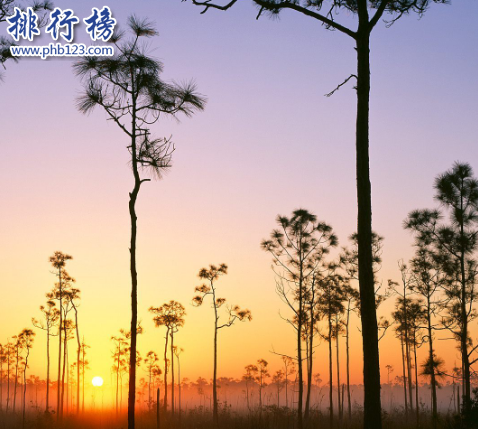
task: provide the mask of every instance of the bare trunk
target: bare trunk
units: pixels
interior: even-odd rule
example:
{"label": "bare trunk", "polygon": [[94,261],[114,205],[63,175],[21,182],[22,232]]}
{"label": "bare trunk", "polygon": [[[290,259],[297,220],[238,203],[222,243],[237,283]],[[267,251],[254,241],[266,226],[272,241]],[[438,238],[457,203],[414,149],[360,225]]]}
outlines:
{"label": "bare trunk", "polygon": [[79,414],[80,410],[80,357],[81,347],[79,334],[78,317],[77,309],[78,308],[74,307],[75,313],[76,336],[77,338],[77,361],[76,359],[77,367],[77,386],[76,405],[77,405],[76,409],[77,415]]}
{"label": "bare trunk", "polygon": [[62,331],[63,319],[62,296],[62,276],[61,272],[63,271],[59,267],[59,275],[58,273],[59,281],[59,326],[58,330],[59,344],[58,351],[59,349],[58,358],[58,363],[57,386],[57,420],[59,420],[61,416],[60,409],[60,397],[61,389],[60,391],[61,379],[61,369],[62,347]]}
{"label": "bare trunk", "polygon": [[358,215],[357,227],[358,235],[358,250],[359,280],[363,347],[364,395],[364,429],[382,429],[381,415],[380,380],[380,369],[378,339],[378,331],[375,300],[372,246],[372,219],[371,188],[369,168],[369,108],[370,86],[370,39],[369,20],[366,0],[360,0],[358,6],[359,25],[356,42],[358,67],[357,68],[357,110],[356,133],[356,164]]}
{"label": "bare trunk", "polygon": [[165,413],[167,412],[168,404],[168,382],[167,378],[168,372],[168,361],[167,356],[169,337],[169,327],[167,327],[167,329],[165,339],[164,360],[164,391],[163,402],[163,406]]}
{"label": "bare trunk", "polygon": [[171,331],[171,354],[170,352],[171,358],[171,408],[172,416],[174,416],[175,410],[175,387],[174,366],[174,328],[172,328]]}
{"label": "bare trunk", "polygon": [[347,311],[346,334],[346,370],[347,388],[347,392],[348,414],[348,418],[350,422],[352,417],[351,408],[351,403],[350,380],[350,367],[349,344],[349,332],[350,310],[350,304],[349,302],[349,307]]}
{"label": "bare trunk", "polygon": [[214,354],[213,377],[213,424],[216,429],[219,425],[218,418],[218,413],[217,390],[217,345],[218,323],[218,319],[216,303],[215,291],[213,297],[214,301],[215,319],[214,342]]}
{"label": "bare trunk", "polygon": [[408,420],[408,410],[407,391],[406,383],[407,377],[406,378],[405,360],[404,345],[403,336],[403,332],[400,336],[401,347],[402,357],[403,378],[404,395],[405,413],[406,420]]}
{"label": "bare trunk", "polygon": [[25,428],[25,418],[26,406],[25,402],[26,398],[26,390],[27,386],[26,379],[26,372],[28,364],[29,350],[27,346],[27,353],[25,361],[25,364],[23,372],[23,401],[22,420],[22,428]]}
{"label": "bare trunk", "polygon": [[328,337],[329,347],[329,424],[330,428],[334,428],[334,423],[333,400],[333,377],[332,354],[332,323],[330,311],[330,307],[329,309],[328,321],[329,327],[329,333]]}
{"label": "bare trunk", "polygon": [[[132,103],[132,134],[131,146],[132,166],[134,177],[134,186],[133,190],[130,194],[129,205],[129,209],[131,225],[130,252],[130,267],[132,287],[131,302],[132,315],[130,328],[131,334],[129,372],[128,409],[128,429],[135,429],[135,409],[136,387],[137,331],[137,281],[136,258],[137,220],[135,206],[141,183],[138,170],[136,155],[136,98],[134,95]],[[135,88],[135,83],[133,78],[132,88]]]}
{"label": "bare trunk", "polygon": [[180,367],[180,360],[179,355],[177,356],[178,362],[178,401],[179,399],[178,404],[179,419],[179,423],[181,423],[181,407],[182,409],[181,400],[181,386]]}
{"label": "bare trunk", "polygon": [[302,319],[303,301],[303,289],[302,266],[300,271],[299,288],[299,310],[298,315],[297,338],[297,347],[298,369],[298,380],[299,384],[298,389],[298,406],[297,410],[298,422],[298,429],[303,429],[303,377],[302,354],[302,329],[303,323]]}
{"label": "bare trunk", "polygon": [[48,322],[47,323],[47,370],[46,391],[46,401],[45,412],[49,412],[49,402],[50,382],[50,334]]}
{"label": "bare trunk", "polygon": [[436,429],[438,416],[437,407],[437,403],[436,382],[434,360],[433,337],[431,321],[431,308],[430,297],[428,294],[427,299],[427,323],[428,333],[429,353],[429,357],[431,372],[430,371],[431,383],[431,391],[432,413],[432,419],[433,427]]}
{"label": "bare trunk", "polygon": [[312,375],[313,371],[313,346],[315,318],[314,315],[315,289],[313,284],[312,289],[312,295],[310,303],[309,314],[310,320],[309,329],[308,350],[307,361],[308,367],[307,378],[307,391],[304,418],[307,420],[309,416],[310,403],[311,397]]}
{"label": "bare trunk", "polygon": [[414,354],[415,374],[415,391],[416,417],[416,421],[417,429],[419,426],[419,401],[418,380],[418,374],[417,357],[416,342],[416,338],[414,338]]}
{"label": "bare trunk", "polygon": [[340,372],[339,351],[339,327],[337,317],[336,315],[336,335],[335,333],[336,341],[336,358],[337,386],[337,393],[338,405],[338,409],[339,425],[342,417],[341,395],[340,392],[341,387],[340,380]]}
{"label": "bare trunk", "polygon": [[68,337],[67,339],[66,318],[66,312],[65,314],[64,324],[63,343],[63,365],[62,369],[61,386],[60,409],[60,418],[64,417],[63,416],[64,403],[65,385],[65,372],[66,368],[67,352],[67,345]]}

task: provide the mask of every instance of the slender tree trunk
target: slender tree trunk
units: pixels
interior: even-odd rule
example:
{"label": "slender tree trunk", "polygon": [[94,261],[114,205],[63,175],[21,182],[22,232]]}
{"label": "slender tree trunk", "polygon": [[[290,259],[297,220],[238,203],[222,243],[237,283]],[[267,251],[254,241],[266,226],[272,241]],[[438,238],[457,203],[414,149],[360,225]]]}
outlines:
{"label": "slender tree trunk", "polygon": [[287,409],[289,405],[288,404],[288,370],[287,366],[284,361],[285,367],[285,399],[286,407]]}
{"label": "slender tree trunk", "polygon": [[419,389],[418,382],[418,372],[417,359],[416,338],[416,333],[414,336],[413,348],[414,346],[414,354],[415,374],[415,391],[416,417],[416,421],[417,429],[419,426],[419,394],[418,387]]}
{"label": "slender tree trunk", "polygon": [[0,412],[4,411],[3,410],[3,366],[3,360],[4,356],[3,352],[3,348],[2,347],[2,352],[0,355]]}
{"label": "slender tree trunk", "polygon": [[427,295],[427,326],[428,332],[429,354],[430,367],[431,371],[430,374],[431,380],[432,414],[432,420],[433,428],[436,429],[438,416],[437,407],[436,379],[435,372],[434,359],[433,336],[431,320],[431,308],[430,295]]}
{"label": "slender tree trunk", "polygon": [[[307,393],[306,397],[305,412],[304,417],[306,421],[309,417],[309,414],[311,395],[312,378],[313,368],[313,345],[314,333],[315,317],[314,313],[315,305],[315,286],[313,283],[311,292],[312,294],[310,303],[309,314],[310,319],[309,330],[308,355],[307,361],[308,365]],[[315,282],[315,279],[312,281]]]}
{"label": "slender tree trunk", "polygon": [[79,334],[78,315],[77,309],[74,305],[75,315],[76,336],[77,338],[77,369],[76,367],[77,373],[77,385],[76,406],[76,411],[77,415],[79,415],[80,409],[80,357],[81,347]]}
{"label": "slender tree trunk", "polygon": [[346,332],[346,370],[347,388],[347,392],[348,414],[348,418],[350,422],[352,418],[351,406],[351,402],[350,381],[350,367],[349,344],[349,332],[350,310],[350,301],[349,303],[349,307],[347,311]]}
{"label": "slender tree trunk", "polygon": [[82,414],[84,413],[85,401],[84,399],[85,395],[85,364],[86,366],[85,357],[85,346],[84,341],[83,339],[82,362]]}
{"label": "slender tree trunk", "polygon": [[26,390],[27,386],[26,379],[26,372],[28,364],[29,350],[28,345],[27,347],[27,354],[25,360],[25,364],[23,372],[23,397],[22,424],[22,428],[25,428],[25,423],[26,403]]}
{"label": "slender tree trunk", "polygon": [[414,409],[413,404],[413,383],[412,372],[411,365],[412,367],[411,359],[410,340],[408,337],[409,335],[408,330],[406,327],[405,340],[405,346],[406,358],[408,377],[408,390],[410,407],[412,414]]}
{"label": "slender tree trunk", "polygon": [[174,366],[174,327],[173,327],[170,332],[171,340],[170,352],[171,358],[171,412],[173,417],[174,417],[175,409],[175,387]]}
{"label": "slender tree trunk", "polygon": [[366,0],[359,0],[358,5],[359,26],[356,38],[357,59],[358,63],[357,72],[357,110],[356,133],[356,163],[357,185],[358,219],[357,223],[358,239],[358,256],[362,330],[364,369],[364,429],[381,429],[380,366],[379,357],[377,315],[376,315],[372,244],[372,219],[371,188],[369,168],[369,108],[370,86],[370,37],[369,20]]}
{"label": "slender tree trunk", "polygon": [[328,320],[329,328],[329,333],[328,337],[329,347],[329,424],[330,428],[334,428],[334,422],[333,399],[333,381],[332,346],[332,323],[330,311],[330,306],[329,308]]}
{"label": "slender tree trunk", "polygon": [[303,322],[302,318],[303,306],[303,265],[302,267],[303,262],[301,260],[300,266],[299,289],[299,310],[298,315],[297,338],[297,346],[298,368],[298,380],[299,384],[298,389],[298,406],[297,410],[298,422],[298,429],[303,429],[303,376],[302,353],[302,332]]}
{"label": "slender tree trunk", "polygon": [[9,347],[8,351],[7,360],[7,391],[6,410],[6,411],[7,416],[9,411],[10,395],[10,374],[11,354],[11,350]]}
{"label": "slender tree trunk", "polygon": [[116,417],[118,417],[119,411],[119,379],[120,365],[121,347],[119,344],[118,351],[117,361],[116,374]]}
{"label": "slender tree trunk", "polygon": [[338,408],[339,426],[342,418],[342,409],[341,402],[342,404],[340,392],[341,387],[340,380],[340,372],[339,351],[339,328],[337,316],[336,314],[336,327],[335,331],[336,347],[336,363],[337,369],[336,367],[337,379],[337,392],[338,404]]}
{"label": "slender tree trunk", "polygon": [[215,319],[214,342],[214,354],[213,377],[213,424],[216,429],[219,425],[218,418],[218,413],[217,390],[217,345],[218,323],[218,319],[216,303],[215,291],[213,297],[214,301]]}
{"label": "slender tree trunk", "polygon": [[164,387],[163,406],[165,414],[165,416],[167,411],[168,405],[168,381],[167,377],[168,373],[168,361],[167,357],[169,338],[169,333],[170,329],[168,326],[167,329],[165,339],[164,360]]}
{"label": "slender tree trunk", "polygon": [[15,375],[14,391],[13,406],[13,414],[15,414],[16,406],[16,397],[18,381],[18,373],[19,359],[19,355],[18,348],[17,346],[16,356]]}
{"label": "slender tree trunk", "polygon": [[407,389],[406,385],[407,381],[405,365],[405,357],[404,346],[403,333],[401,333],[400,338],[401,345],[402,359],[403,379],[404,395],[405,411],[405,415],[407,422],[408,420],[408,410],[407,393]]}
{"label": "slender tree trunk", "polygon": [[61,414],[60,418],[64,417],[63,416],[64,405],[65,383],[65,375],[67,356],[68,351],[67,350],[68,340],[67,336],[66,314],[66,310],[65,312],[64,324],[63,343],[63,359],[62,376],[61,387],[60,410],[60,414]]}
{"label": "slender tree trunk", "polygon": [[[462,250],[460,259],[461,277],[461,309],[462,319],[461,346],[461,350],[463,366],[463,377],[464,393],[463,397],[464,413],[468,416],[471,410],[471,385],[470,364],[468,352],[468,316],[466,306],[466,297],[467,299],[466,287],[465,252]],[[464,227],[461,223],[461,236],[464,237]]]}
{"label": "slender tree trunk", "polygon": [[[141,183],[137,163],[136,152],[136,104],[137,94],[135,93],[132,98],[132,106],[131,110],[132,114],[131,147],[132,167],[134,178],[134,188],[130,194],[129,205],[129,209],[131,224],[130,253],[130,267],[132,287],[131,300],[132,315],[130,328],[131,334],[129,373],[128,408],[128,429],[135,429],[135,409],[136,387],[137,331],[137,281],[136,258],[137,220],[135,206]],[[133,75],[132,80],[132,86],[134,92],[137,84],[136,83]]]}
{"label": "slender tree trunk", "polygon": [[59,281],[59,325],[58,332],[59,342],[58,351],[59,349],[58,356],[58,363],[57,386],[57,408],[56,406],[57,412],[57,420],[61,419],[60,404],[60,399],[61,373],[62,348],[62,334],[63,318],[62,295],[63,294],[62,287],[62,271],[60,266],[58,275]]}
{"label": "slender tree trunk", "polygon": [[181,413],[182,409],[181,400],[181,385],[180,366],[180,359],[178,354],[177,358],[178,362],[178,397],[179,395],[178,402],[179,421],[179,424],[181,424]]}
{"label": "slender tree trunk", "polygon": [[50,381],[50,331],[48,321],[47,322],[47,370],[46,391],[46,403],[45,412],[49,413],[49,401]]}

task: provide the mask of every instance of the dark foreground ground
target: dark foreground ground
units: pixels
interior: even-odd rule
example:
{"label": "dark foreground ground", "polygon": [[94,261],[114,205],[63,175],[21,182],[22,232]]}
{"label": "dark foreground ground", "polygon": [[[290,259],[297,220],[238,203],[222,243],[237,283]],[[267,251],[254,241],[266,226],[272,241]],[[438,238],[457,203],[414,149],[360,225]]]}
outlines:
{"label": "dark foreground ground", "polygon": [[[115,412],[85,412],[85,414],[64,416],[62,421],[57,421],[56,414],[46,414],[42,412],[32,412],[27,414],[24,422],[21,415],[7,415],[0,411],[0,429],[19,429],[23,428],[36,429],[127,429],[126,414],[117,417]],[[297,428],[295,413],[287,408],[267,407],[261,412],[244,413],[240,414],[226,410],[221,411],[219,429],[293,429]],[[160,429],[209,429],[213,427],[211,414],[199,408],[177,415],[160,415]],[[419,415],[418,420],[415,412],[406,416],[403,409],[395,409],[392,413],[383,412],[383,429],[434,429],[430,415],[426,410],[422,410]],[[362,429],[362,411],[355,411],[350,420],[346,415],[341,420],[335,418],[332,426],[328,414],[314,412],[305,426],[305,429]],[[475,408],[472,415],[466,420],[458,415],[448,414],[441,414],[436,429],[478,429],[478,408]],[[157,429],[157,421],[156,412],[137,412],[136,429]]]}

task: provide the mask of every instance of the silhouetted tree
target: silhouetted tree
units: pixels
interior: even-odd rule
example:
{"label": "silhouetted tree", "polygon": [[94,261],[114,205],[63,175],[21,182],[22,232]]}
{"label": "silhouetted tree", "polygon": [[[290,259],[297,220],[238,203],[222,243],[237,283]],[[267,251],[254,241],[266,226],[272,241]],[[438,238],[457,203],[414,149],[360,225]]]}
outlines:
{"label": "silhouetted tree", "polygon": [[24,343],[19,335],[12,336],[13,342],[13,346],[15,366],[14,384],[13,405],[13,414],[15,414],[16,408],[17,387],[18,385],[18,374],[20,369],[23,362],[22,352],[24,347]]}
{"label": "silhouetted tree", "polygon": [[[356,79],[357,103],[356,132],[356,178],[358,213],[359,272],[360,282],[362,335],[364,356],[364,427],[368,429],[381,429],[379,341],[374,292],[372,242],[372,221],[371,188],[369,166],[369,113],[370,91],[370,47],[371,33],[386,12],[391,15],[390,25],[405,15],[415,12],[421,17],[431,3],[448,3],[449,0],[251,0],[258,9],[257,19],[265,13],[275,18],[284,10],[292,10],[315,20],[329,30],[335,30],[350,37],[354,43],[357,56],[357,73],[351,75],[333,91],[327,95],[332,94],[352,78]],[[223,4],[214,3],[210,0],[191,0],[193,4],[203,7],[202,14],[210,9],[227,10],[239,1],[237,0],[226,0]],[[345,12],[347,19],[351,15],[357,18],[357,28],[350,28],[337,21],[338,12]]]}
{"label": "silhouetted tree", "polygon": [[82,413],[84,413],[85,401],[85,373],[87,368],[89,368],[89,362],[86,358],[87,353],[86,350],[91,347],[85,343],[84,338],[83,339],[81,345],[81,356],[80,363],[82,370]]}
{"label": "silhouetted tree", "polygon": [[26,390],[27,386],[26,373],[28,366],[28,360],[30,353],[30,349],[32,348],[35,334],[31,329],[24,329],[18,336],[18,340],[20,341],[22,350],[25,350],[25,354],[23,368],[23,398],[22,405],[23,403],[22,416],[22,427],[25,428],[25,422],[26,400]]}
{"label": "silhouetted tree", "polygon": [[[327,323],[327,333],[321,336],[328,342],[329,360],[329,426],[333,429],[334,423],[333,388],[333,374],[332,351],[332,341],[336,334],[334,327],[334,320],[338,314],[343,313],[344,309],[343,303],[344,299],[344,284],[347,280],[337,272],[337,265],[331,264],[328,272],[324,274],[323,278],[320,283],[320,294],[318,298],[318,310]],[[338,409],[340,414],[340,392],[339,393]],[[338,385],[338,390],[340,391],[340,385]],[[338,341],[338,336],[335,340]]]}
{"label": "silhouetted tree", "polygon": [[14,344],[9,341],[3,346],[3,352],[4,354],[7,367],[7,389],[6,410],[6,414],[8,415],[10,404],[10,387],[11,373],[11,369],[12,363],[14,359]]}
{"label": "silhouetted tree", "polygon": [[280,393],[283,389],[285,385],[285,378],[284,371],[282,370],[277,370],[274,374],[272,378],[272,384],[274,384],[276,388],[277,394],[277,406],[279,409],[280,405]]}
{"label": "silhouetted tree", "polygon": [[256,365],[250,364],[245,367],[245,372],[242,378],[245,382],[246,386],[246,398],[247,406],[250,413],[251,410],[250,400],[249,389],[249,384],[251,383],[255,383],[257,377],[258,369]]}
{"label": "silhouetted tree", "polygon": [[[432,320],[432,317],[436,317],[439,309],[439,303],[435,297],[438,290],[442,285],[444,280],[444,276],[443,271],[440,266],[440,262],[437,255],[422,241],[418,241],[415,256],[410,262],[413,277],[413,281],[411,286],[413,291],[424,298],[423,307],[426,314],[426,323],[427,335],[424,335],[424,340],[428,342],[428,355],[427,362],[435,362],[434,335],[435,325]],[[428,375],[430,377],[432,417],[433,427],[436,428],[438,418],[437,391],[436,375],[432,370],[436,367],[429,366],[430,371]]]}
{"label": "silhouetted tree", "polygon": [[151,388],[153,379],[153,375],[155,368],[159,368],[157,363],[159,359],[157,355],[154,351],[149,351],[146,355],[145,360],[145,364],[148,375],[148,408],[150,412],[152,410],[152,406],[153,400],[152,402]]}
{"label": "silhouetted tree", "polygon": [[53,255],[48,259],[56,271],[55,274],[58,279],[58,281],[55,286],[54,295],[47,295],[47,298],[51,299],[56,298],[59,302],[59,327],[58,334],[59,340],[58,351],[58,364],[57,387],[57,406],[56,410],[57,414],[57,419],[60,419],[61,415],[60,405],[61,385],[61,374],[62,352],[62,338],[63,316],[63,296],[64,292],[63,283],[73,281],[65,270],[66,262],[69,260],[73,259],[72,256],[63,253],[59,251],[55,251]]}
{"label": "silhouetted tree", "polygon": [[311,283],[319,268],[325,254],[329,252],[330,248],[337,245],[337,239],[331,227],[323,222],[318,222],[316,216],[304,209],[298,209],[293,212],[291,217],[277,216],[276,221],[279,228],[272,231],[270,239],[261,241],[261,248],[272,255],[274,266],[282,272],[274,271],[278,279],[276,288],[279,295],[292,311],[293,317],[289,322],[293,326],[297,333],[296,343],[297,351],[298,379],[299,386],[298,391],[298,428],[302,429],[303,423],[303,396],[304,382],[302,362],[302,345],[304,328],[306,320],[307,300]]}
{"label": "silhouetted tree", "polygon": [[411,286],[412,281],[411,274],[411,270],[402,260],[398,264],[401,275],[401,285],[393,281],[389,280],[389,287],[399,296],[396,302],[396,310],[393,314],[394,319],[399,324],[396,328],[396,332],[400,333],[403,342],[408,376],[407,375],[408,385],[409,403],[411,411],[413,412],[413,388],[412,373],[411,350],[412,346],[411,329],[412,318],[409,314],[412,302],[408,295],[412,293]]}
{"label": "silhouetted tree", "polygon": [[120,336],[112,336],[111,339],[113,342],[115,347],[112,355],[114,360],[114,365],[113,367],[116,374],[116,392],[115,396],[116,406],[116,414],[118,417],[119,409],[119,388],[120,374],[122,366],[122,361],[123,363],[126,355],[129,342],[123,329],[120,329]]}
{"label": "silhouetted tree", "polygon": [[[0,24],[7,22],[7,18],[15,13],[15,7],[23,10],[27,7],[31,7],[33,11],[37,14],[38,18],[36,22],[39,28],[43,27],[46,23],[48,21],[47,12],[53,10],[53,4],[49,0],[28,2],[17,0],[0,0]],[[0,66],[4,69],[6,68],[5,63],[9,60],[17,62],[19,58],[12,55],[9,48],[16,45],[15,41],[8,37],[0,36]],[[3,81],[3,75],[0,71],[0,81]]]}
{"label": "silhouetted tree", "polygon": [[206,282],[201,285],[196,287],[195,292],[199,293],[193,299],[193,305],[200,306],[203,304],[205,298],[210,295],[212,299],[212,306],[214,310],[214,345],[213,384],[213,425],[218,428],[218,409],[217,386],[217,345],[218,331],[223,328],[231,327],[237,321],[251,321],[252,317],[251,312],[247,309],[241,309],[236,305],[230,307],[226,306],[228,318],[226,322],[221,324],[219,322],[220,319],[219,310],[226,302],[225,298],[217,297],[217,289],[215,283],[220,277],[227,274],[228,268],[226,264],[220,264],[219,266],[211,265],[207,268],[202,268],[199,272],[198,277]]}
{"label": "silhouetted tree", "polygon": [[80,289],[72,289],[70,297],[70,301],[74,311],[75,318],[74,323],[77,343],[77,347],[76,374],[77,387],[76,400],[76,412],[79,416],[80,408],[80,362],[81,346],[79,326],[78,313],[78,307],[79,305],[77,301],[80,299]]}
{"label": "silhouetted tree", "polygon": [[170,164],[174,148],[170,139],[152,137],[150,127],[163,116],[174,116],[180,113],[190,116],[196,111],[204,109],[205,99],[196,93],[194,85],[190,84],[183,86],[165,83],[160,77],[163,67],[162,63],[148,55],[147,45],[142,44],[143,39],[158,35],[154,27],[149,21],[130,16],[128,26],[133,38],[124,41],[124,33],[116,31],[110,39],[116,49],[114,56],[104,58],[86,57],[74,64],[75,73],[84,80],[85,94],[78,101],[78,109],[84,113],[89,113],[97,106],[102,107],[110,119],[118,125],[130,141],[127,147],[134,179],[134,186],[129,195],[129,209],[131,225],[130,250],[130,265],[132,288],[132,306],[130,364],[128,411],[128,428],[135,429],[135,398],[136,364],[137,290],[136,247],[137,225],[136,202],[142,184],[150,179],[141,177],[141,170],[146,171],[159,179]]}
{"label": "silhouetted tree", "polygon": [[40,310],[43,314],[43,320],[39,321],[33,318],[32,321],[33,325],[38,328],[46,331],[46,339],[47,369],[46,392],[46,397],[45,412],[49,412],[49,402],[50,380],[50,336],[58,335],[51,332],[51,329],[55,326],[58,321],[60,316],[59,311],[55,306],[55,302],[52,300],[48,300],[45,306],[40,306]]}
{"label": "silhouetted tree", "polygon": [[471,412],[471,376],[470,367],[478,358],[470,361],[471,354],[477,349],[469,335],[469,323],[476,316],[473,306],[476,296],[475,288],[477,271],[477,261],[475,253],[478,247],[478,181],[473,175],[473,170],[469,164],[456,162],[451,169],[437,177],[434,186],[436,191],[435,198],[442,206],[448,214],[449,224],[443,222],[444,214],[439,210],[416,210],[410,213],[405,223],[405,227],[414,233],[417,241],[433,248],[440,257],[447,279],[444,286],[448,301],[447,308],[449,315],[446,325],[455,335],[460,344],[464,385],[463,406],[466,416]]}
{"label": "silhouetted tree", "polygon": [[392,387],[390,379],[390,374],[393,373],[394,369],[394,368],[392,365],[388,364],[386,365],[387,373],[387,383],[389,391],[389,412],[391,411],[392,407],[392,396],[393,398],[392,391]]}
{"label": "silhouetted tree", "polygon": [[180,360],[180,356],[184,351],[184,349],[176,346],[174,346],[173,350],[175,355],[177,359],[178,367],[178,408],[179,420],[179,424],[181,424],[181,414],[182,410],[181,399],[181,381]]}
{"label": "silhouetted tree", "polygon": [[259,388],[259,408],[261,413],[263,404],[262,399],[262,392],[264,387],[267,386],[265,379],[270,377],[270,374],[268,368],[268,363],[267,361],[263,359],[259,359],[257,362],[258,374],[257,372],[256,380],[258,384]]}
{"label": "silhouetted tree", "polygon": [[350,347],[349,343],[350,335],[350,314],[358,308],[359,296],[359,292],[355,289],[349,284],[345,284],[343,289],[344,294],[343,298],[346,303],[345,311],[346,317],[344,327],[345,325],[346,351],[346,374],[347,394],[348,416],[349,420],[351,420],[352,416],[351,393],[350,386]]}
{"label": "silhouetted tree", "polygon": [[[168,372],[168,368],[171,364],[172,383],[171,390],[171,410],[174,415],[174,361],[173,357],[174,349],[174,335],[185,322],[184,317],[186,314],[184,306],[178,302],[172,300],[168,303],[164,303],[161,307],[150,307],[149,311],[155,315],[153,319],[156,327],[165,326],[166,328],[164,356],[164,410],[167,411],[168,395],[168,380],[167,376]],[[171,359],[167,359],[169,338],[171,338],[170,351],[171,355]]]}
{"label": "silhouetted tree", "polygon": [[294,375],[296,371],[294,361],[291,357],[287,356],[282,356],[282,360],[284,365],[285,387],[285,391],[286,407],[289,407],[288,396],[289,375]]}

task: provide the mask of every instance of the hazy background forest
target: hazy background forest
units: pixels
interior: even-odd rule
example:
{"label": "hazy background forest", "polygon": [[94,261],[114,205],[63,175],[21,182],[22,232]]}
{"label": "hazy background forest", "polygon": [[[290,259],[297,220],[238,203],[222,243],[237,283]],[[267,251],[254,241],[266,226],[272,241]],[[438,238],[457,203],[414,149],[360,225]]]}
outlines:
{"label": "hazy background forest", "polygon": [[[159,35],[147,39],[148,54],[165,65],[161,78],[182,88],[192,79],[198,99],[191,116],[163,117],[151,128],[157,137],[172,137],[175,147],[171,166],[160,180],[143,184],[137,201],[138,235],[137,244],[139,351],[136,379],[138,428],[156,426],[156,395],[159,387],[162,426],[210,427],[213,408],[214,313],[209,296],[202,297],[200,269],[225,263],[228,269],[214,281],[220,301],[221,323],[232,324],[218,330],[217,372],[219,423],[236,427],[297,427],[298,375],[294,314],[284,297],[294,300],[294,290],[281,289],[282,274],[266,244],[280,215],[292,218],[299,207],[316,216],[308,226],[323,220],[335,234],[320,262],[322,278],[334,278],[335,290],[347,290],[348,295],[333,298],[339,303],[332,322],[340,334],[328,333],[327,311],[317,303],[310,384],[307,380],[310,351],[304,340],[304,400],[309,395],[310,427],[360,427],[363,407],[363,373],[361,328],[357,298],[347,287],[357,290],[355,242],[351,237],[357,229],[354,150],[356,102],[352,81],[329,97],[324,97],[356,69],[354,45],[346,38],[294,13],[282,13],[280,20],[260,18],[251,2],[242,1],[229,12],[207,11],[178,0],[160,0],[132,4],[122,0],[109,5],[122,28],[131,14],[151,19]],[[125,134],[99,108],[83,116],[75,103],[84,91],[84,81],[74,74],[72,59],[6,61],[1,84],[2,126],[0,173],[2,188],[0,275],[2,298],[0,305],[0,427],[84,427],[84,420],[102,427],[126,427],[131,304],[128,197],[133,181]],[[378,308],[383,427],[432,427],[430,374],[427,370],[428,342],[423,315],[413,315],[417,280],[411,260],[416,254],[416,232],[403,226],[413,209],[441,209],[447,225],[450,212],[436,200],[435,179],[460,161],[475,170],[469,176],[478,177],[477,120],[478,4],[454,1],[452,5],[433,5],[422,18],[407,15],[389,28],[378,24],[372,37],[371,166],[373,200],[373,229],[382,239],[377,240],[376,283],[381,302]],[[463,394],[460,347],[448,318],[453,319],[453,299],[445,292],[451,283],[443,278],[434,297],[433,328],[438,409],[442,428],[466,424],[458,418]],[[98,2],[60,0],[55,6],[72,8],[77,16],[87,16]],[[45,414],[47,374],[47,320],[51,320],[49,414]],[[59,357],[58,314],[60,294],[67,337]],[[470,317],[470,350],[476,346],[478,333],[472,301]],[[62,420],[58,416],[58,376],[59,360],[63,390]],[[411,317],[405,321],[401,313],[404,279]],[[329,335],[331,339],[333,418],[330,422]],[[175,307],[173,322],[165,316],[172,300]],[[343,14],[343,22],[354,26],[352,14]],[[89,43],[85,35],[78,32],[78,42]],[[478,386],[472,366],[471,387]],[[473,217],[468,231],[478,229]],[[0,22],[2,37],[7,24]]]}

